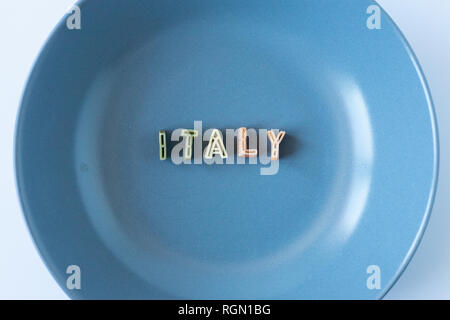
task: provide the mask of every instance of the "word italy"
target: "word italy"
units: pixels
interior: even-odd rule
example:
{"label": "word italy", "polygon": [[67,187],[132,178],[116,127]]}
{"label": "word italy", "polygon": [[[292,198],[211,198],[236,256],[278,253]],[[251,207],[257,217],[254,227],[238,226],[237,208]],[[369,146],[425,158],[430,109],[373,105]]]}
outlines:
{"label": "word italy", "polygon": [[[216,155],[222,159],[228,159],[228,153],[223,141],[221,133],[218,129],[213,129],[210,136],[209,141],[204,153],[204,159],[213,159]],[[238,157],[249,158],[257,157],[258,153],[258,149],[247,149],[247,129],[243,127],[237,130],[237,153]],[[184,138],[183,153],[183,157],[186,161],[192,159],[194,139],[199,136],[198,130],[185,129],[181,129],[180,136]],[[279,160],[279,153],[280,145],[286,134],[286,131],[281,131],[277,134],[272,130],[266,132],[271,144],[271,160]],[[166,132],[164,131],[159,131],[160,160],[166,160],[168,150]]]}

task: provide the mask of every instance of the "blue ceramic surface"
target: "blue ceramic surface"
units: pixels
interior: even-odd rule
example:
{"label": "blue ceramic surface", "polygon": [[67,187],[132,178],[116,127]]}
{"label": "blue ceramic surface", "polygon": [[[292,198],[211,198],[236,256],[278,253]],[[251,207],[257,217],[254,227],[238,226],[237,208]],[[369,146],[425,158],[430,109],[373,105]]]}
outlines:
{"label": "blue ceramic surface", "polygon": [[[225,299],[370,299],[383,297],[407,264],[419,242],[430,214],[437,174],[437,139],[431,99],[416,59],[393,22],[382,12],[382,30],[368,30],[366,9],[372,1],[276,1],[192,0],[186,1],[90,0],[81,2],[82,30],[67,30],[64,20],[56,29],[36,62],[25,92],[18,120],[16,140],[16,164],[18,187],[26,219],[38,247],[54,277],[72,298]],[[260,176],[261,165],[179,165],[159,160],[158,131],[192,127],[195,120],[203,120],[203,128],[285,129],[288,134],[282,143],[279,173],[271,176]],[[79,265],[82,271],[82,290],[66,289],[67,265]],[[371,290],[366,286],[367,268],[374,264],[381,268],[381,288]]]}

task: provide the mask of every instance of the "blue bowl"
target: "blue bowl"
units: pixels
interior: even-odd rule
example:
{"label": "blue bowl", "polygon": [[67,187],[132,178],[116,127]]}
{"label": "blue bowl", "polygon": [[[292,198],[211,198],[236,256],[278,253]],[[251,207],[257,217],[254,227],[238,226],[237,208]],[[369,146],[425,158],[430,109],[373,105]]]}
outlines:
{"label": "blue bowl", "polygon": [[[39,251],[56,280],[72,299],[370,299],[383,297],[407,265],[420,241],[430,214],[438,172],[438,140],[431,98],[419,65],[404,38],[389,17],[381,10],[381,29],[368,28],[373,1],[191,0],[187,1],[81,0],[81,30],[66,28],[66,16],[45,45],[30,76],[22,102],[16,131],[16,166],[18,187],[26,219]],[[193,128],[194,122],[202,120],[203,129],[249,128],[286,130],[287,136],[280,146],[279,170],[270,175],[260,174],[270,165],[257,158],[256,164],[177,164],[159,159],[158,130],[167,130],[169,140],[175,128]],[[74,265],[81,269],[79,288],[74,281]],[[176,142],[169,141],[169,157]]]}

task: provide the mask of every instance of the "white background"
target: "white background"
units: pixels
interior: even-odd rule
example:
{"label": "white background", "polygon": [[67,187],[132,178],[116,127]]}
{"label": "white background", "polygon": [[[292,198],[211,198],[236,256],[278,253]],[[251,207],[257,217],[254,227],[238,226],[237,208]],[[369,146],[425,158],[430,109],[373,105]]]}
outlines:
{"label": "white background", "polygon": [[[0,150],[2,150],[0,158],[0,299],[68,299],[53,279],[38,255],[23,219],[16,194],[13,167],[13,139],[16,114],[22,91],[28,74],[36,57],[50,32],[72,4],[74,0],[18,0],[10,1],[0,0]],[[393,18],[402,30],[412,46],[423,68],[431,89],[435,104],[440,129],[441,151],[441,170],[438,191],[435,205],[429,225],[419,249],[408,268],[386,298],[391,299],[450,299],[450,202],[450,44],[450,0],[379,0],[379,2]]]}

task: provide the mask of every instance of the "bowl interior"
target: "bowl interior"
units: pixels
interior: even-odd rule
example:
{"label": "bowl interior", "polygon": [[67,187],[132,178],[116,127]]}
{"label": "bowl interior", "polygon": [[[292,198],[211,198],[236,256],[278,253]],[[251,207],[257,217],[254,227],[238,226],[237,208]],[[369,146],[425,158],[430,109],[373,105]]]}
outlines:
{"label": "bowl interior", "polygon": [[[66,265],[80,265],[86,285],[80,292],[69,292],[73,297],[170,298],[365,298],[380,297],[408,258],[426,219],[436,175],[436,142],[430,102],[420,71],[392,22],[383,14],[384,29],[374,31],[366,28],[364,14],[369,2],[347,5],[322,1],[264,1],[163,1],[112,1],[107,8],[95,1],[82,1],[83,28],[76,32],[60,24],[42,53],[29,80],[19,119],[17,142],[17,164],[19,188],[27,219],[40,249],[58,281],[64,285]],[[259,157],[240,164],[234,155],[228,164],[193,163],[174,164],[170,157],[178,155],[179,138],[174,134],[178,128],[195,129],[203,135],[193,148],[204,149],[211,129],[254,129],[258,137]],[[279,129],[288,132],[280,147],[280,162],[270,163],[270,147],[264,130]],[[366,287],[367,267],[376,264],[383,270],[383,288],[373,291]],[[158,130],[168,131],[169,160],[159,160]]]}

